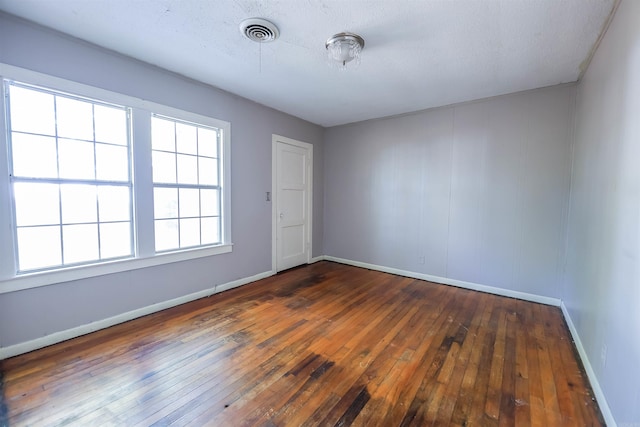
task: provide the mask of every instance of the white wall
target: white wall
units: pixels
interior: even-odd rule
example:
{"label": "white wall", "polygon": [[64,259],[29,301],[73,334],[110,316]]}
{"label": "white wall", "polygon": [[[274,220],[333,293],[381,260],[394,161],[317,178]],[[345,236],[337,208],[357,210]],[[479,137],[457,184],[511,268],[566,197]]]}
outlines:
{"label": "white wall", "polygon": [[323,152],[322,143],[324,130],[320,127],[211,87],[192,81],[143,63],[104,50],[83,42],[0,13],[0,62],[209,116],[231,122],[231,212],[233,248],[232,253],[15,292],[0,294],[0,350],[49,335],[197,292],[238,279],[249,277],[271,270],[271,206],[265,199],[265,191],[271,191],[271,140],[274,133],[314,144],[314,204],[313,255],[322,255]]}
{"label": "white wall", "polygon": [[575,86],[563,86],[516,94],[398,117],[365,122],[327,129],[325,136],[325,255],[552,298],[559,298],[563,264],[565,224],[569,185],[571,126]]}
{"label": "white wall", "polygon": [[640,1],[623,0],[578,89],[576,112],[576,124],[569,225],[567,274],[562,297],[602,389],[617,423],[621,426],[640,426]]}

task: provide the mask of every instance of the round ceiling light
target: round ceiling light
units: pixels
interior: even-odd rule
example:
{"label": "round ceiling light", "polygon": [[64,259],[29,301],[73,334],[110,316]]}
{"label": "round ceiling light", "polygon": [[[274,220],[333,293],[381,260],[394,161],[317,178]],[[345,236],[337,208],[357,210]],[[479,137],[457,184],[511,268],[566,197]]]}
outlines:
{"label": "round ceiling light", "polygon": [[355,60],[356,65],[359,65],[360,61],[360,54],[364,46],[364,39],[360,36],[356,34],[348,32],[343,32],[334,35],[327,40],[325,44],[326,50],[327,48],[328,57],[332,64],[336,65],[341,69],[345,69],[348,62]]}
{"label": "round ceiling light", "polygon": [[250,40],[261,43],[275,41],[279,36],[279,31],[275,24],[267,20],[260,18],[250,18],[242,21],[239,27],[242,34]]}

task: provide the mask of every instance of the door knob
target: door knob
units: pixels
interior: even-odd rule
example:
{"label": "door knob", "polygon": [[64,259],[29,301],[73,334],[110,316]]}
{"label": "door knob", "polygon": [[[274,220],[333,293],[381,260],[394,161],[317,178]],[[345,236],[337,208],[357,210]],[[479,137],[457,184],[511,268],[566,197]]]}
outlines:
{"label": "door knob", "polygon": [[279,218],[282,219],[284,218],[284,213],[281,212],[279,215]]}

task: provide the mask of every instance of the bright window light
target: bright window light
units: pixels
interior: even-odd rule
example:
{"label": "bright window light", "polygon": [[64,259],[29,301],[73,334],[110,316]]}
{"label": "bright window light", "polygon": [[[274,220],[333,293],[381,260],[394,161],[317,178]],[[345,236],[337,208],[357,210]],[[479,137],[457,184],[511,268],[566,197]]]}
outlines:
{"label": "bright window light", "polygon": [[215,128],[162,116],[154,115],[152,119],[152,147],[154,194],[155,246],[157,252],[221,244],[222,238],[220,215],[221,194],[219,182],[220,160],[219,156],[220,130]]}
{"label": "bright window light", "polygon": [[98,101],[78,98],[57,92],[11,82],[8,86],[10,177],[13,192],[18,272],[22,272],[89,263],[110,259],[131,257],[133,253],[132,226],[132,182],[130,176],[130,155],[128,136],[128,116],[126,107],[105,104]]}
{"label": "bright window light", "polygon": [[[229,164],[230,124],[213,118],[44,75],[26,73],[22,74],[27,81],[21,82],[3,78],[0,126],[5,125],[0,131],[0,191],[8,202],[0,205],[0,217],[9,219],[13,232],[0,241],[0,293],[4,282],[10,288],[26,289],[32,287],[231,252]],[[44,83],[53,87],[38,86]]]}

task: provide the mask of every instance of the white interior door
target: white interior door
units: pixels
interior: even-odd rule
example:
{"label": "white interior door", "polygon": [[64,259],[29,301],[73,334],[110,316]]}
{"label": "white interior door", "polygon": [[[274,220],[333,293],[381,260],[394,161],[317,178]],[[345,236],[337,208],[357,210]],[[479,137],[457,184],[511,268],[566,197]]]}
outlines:
{"label": "white interior door", "polygon": [[310,262],[311,237],[312,145],[280,136],[274,135],[273,139],[274,163],[274,188],[273,213],[275,245],[274,270],[279,271]]}

